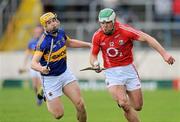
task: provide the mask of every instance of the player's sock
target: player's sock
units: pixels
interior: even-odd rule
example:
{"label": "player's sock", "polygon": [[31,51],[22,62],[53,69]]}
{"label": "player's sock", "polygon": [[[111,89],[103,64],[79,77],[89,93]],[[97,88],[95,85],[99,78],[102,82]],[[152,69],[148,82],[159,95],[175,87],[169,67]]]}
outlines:
{"label": "player's sock", "polygon": [[46,99],[44,95],[43,88],[42,87],[38,90],[37,94],[37,98],[40,100],[43,100],[43,98],[45,102],[46,100]]}
{"label": "player's sock", "polygon": [[37,98],[36,101],[37,105],[39,106],[43,103],[43,99],[41,99]]}

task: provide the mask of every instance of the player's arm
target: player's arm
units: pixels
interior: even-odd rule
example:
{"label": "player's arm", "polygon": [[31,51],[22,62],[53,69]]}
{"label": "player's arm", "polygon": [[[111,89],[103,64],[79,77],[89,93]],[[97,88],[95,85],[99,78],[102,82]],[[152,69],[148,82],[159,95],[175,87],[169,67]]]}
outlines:
{"label": "player's arm", "polygon": [[68,47],[77,48],[91,48],[91,43],[81,41],[76,39],[72,39],[67,36],[66,37],[67,39],[66,44]]}
{"label": "player's arm", "polygon": [[[91,51],[90,56],[90,63],[93,68],[97,68],[99,70],[95,70],[96,73],[100,73],[102,70],[100,66],[100,64],[98,60],[98,53],[96,54],[92,52],[94,51]],[[93,50],[93,49],[92,48],[92,50]]]}
{"label": "player's arm", "polygon": [[141,41],[146,42],[158,52],[159,52],[159,53],[168,64],[172,65],[174,63],[175,59],[166,51],[156,39],[149,35],[143,32],[142,31],[139,35],[139,36],[138,40]]}
{"label": "player's arm", "polygon": [[100,66],[99,65],[98,58],[98,54],[100,50],[100,44],[98,36],[94,34],[92,40],[92,46],[90,54],[90,64],[94,67]]}
{"label": "player's arm", "polygon": [[19,73],[23,73],[27,71],[28,70],[27,66],[29,57],[32,55],[31,52],[31,50],[30,49],[26,49],[24,53],[25,53],[25,57],[24,58],[22,67],[19,69]]}
{"label": "player's arm", "polygon": [[99,64],[98,59],[96,54],[92,54],[91,52],[90,57],[90,63],[92,67],[97,67]]}
{"label": "player's arm", "polygon": [[42,66],[39,61],[40,61],[41,58],[43,54],[43,52],[37,51],[36,51],[32,59],[31,66],[31,68],[42,73],[43,74],[48,74],[49,73],[49,69],[46,68],[46,66]]}
{"label": "player's arm", "polygon": [[93,36],[92,42],[92,46],[90,54],[90,63],[92,67],[97,68],[98,68],[98,70],[94,70],[98,73],[102,71],[100,68],[100,64],[98,60],[98,54],[100,50],[100,48],[99,44],[98,39]]}
{"label": "player's arm", "polygon": [[30,49],[26,49],[25,51],[25,55],[23,65],[23,67],[26,67],[27,66],[29,57],[33,56],[32,55],[32,53]]}

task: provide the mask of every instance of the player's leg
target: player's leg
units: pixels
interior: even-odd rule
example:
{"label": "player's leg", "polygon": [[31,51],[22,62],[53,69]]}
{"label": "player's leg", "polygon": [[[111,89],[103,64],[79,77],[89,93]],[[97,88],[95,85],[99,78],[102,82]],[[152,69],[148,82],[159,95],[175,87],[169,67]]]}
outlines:
{"label": "player's leg", "polygon": [[114,85],[109,87],[108,86],[108,90],[110,94],[111,94],[113,98],[123,110],[124,112],[124,114],[126,118],[129,122],[139,122],[139,119],[137,113],[131,105],[131,104],[126,93],[126,88],[122,85]]}
{"label": "player's leg", "polygon": [[59,76],[43,76],[42,79],[43,83],[42,81],[43,91],[46,98],[46,102],[48,110],[54,117],[54,118],[59,119],[63,117],[64,111],[63,105],[59,97],[62,96],[63,92],[62,94],[62,85],[63,87],[61,80],[60,82],[61,77]]}
{"label": "player's leg", "polygon": [[35,93],[37,93],[38,90],[37,85],[37,77],[32,77],[32,86]]}
{"label": "player's leg", "polygon": [[55,97],[57,98],[53,98],[52,100],[47,100],[46,102],[48,110],[54,117],[54,118],[59,119],[63,117],[64,111],[63,105],[60,99],[58,98],[60,97]]}
{"label": "player's leg", "polygon": [[35,93],[37,105],[41,105],[43,101],[43,99],[39,99],[38,96],[38,91],[40,90],[41,86],[41,81],[39,77],[33,77],[32,80],[32,85]]}
{"label": "player's leg", "polygon": [[141,85],[139,76],[137,71],[134,65],[130,65],[133,67],[128,71],[131,72],[131,75],[128,75],[128,78],[126,84],[127,93],[129,97],[131,104],[134,108],[135,110],[140,111],[142,109],[143,103],[143,98],[141,89]]}
{"label": "player's leg", "polygon": [[32,85],[36,98],[37,105],[41,105],[43,101],[44,100],[38,99],[37,95],[38,93],[39,88],[40,90],[41,85],[41,81],[39,72],[36,71],[32,69],[30,69],[30,73],[32,81]]}
{"label": "player's leg", "polygon": [[87,117],[85,108],[84,101],[81,95],[79,86],[78,85],[77,81],[73,81],[64,86],[63,91],[66,96],[70,99],[75,106],[77,111],[77,118],[79,122],[85,122],[87,121]]}
{"label": "player's leg", "polygon": [[136,111],[140,111],[142,109],[143,103],[143,98],[141,89],[137,89],[132,91],[127,91],[130,101],[133,107]]}
{"label": "player's leg", "polygon": [[36,94],[41,85],[40,73],[32,69],[30,69],[30,73],[32,80],[32,85],[35,92]]}
{"label": "player's leg", "polygon": [[32,77],[32,84],[35,92],[36,94],[38,90],[41,86],[41,81],[39,77]]}
{"label": "player's leg", "polygon": [[143,98],[142,94],[141,87],[140,79],[136,76],[135,77],[128,80],[126,85],[127,93],[129,97],[129,99],[131,103],[131,104],[134,108],[135,110],[140,111],[142,109],[143,103]]}

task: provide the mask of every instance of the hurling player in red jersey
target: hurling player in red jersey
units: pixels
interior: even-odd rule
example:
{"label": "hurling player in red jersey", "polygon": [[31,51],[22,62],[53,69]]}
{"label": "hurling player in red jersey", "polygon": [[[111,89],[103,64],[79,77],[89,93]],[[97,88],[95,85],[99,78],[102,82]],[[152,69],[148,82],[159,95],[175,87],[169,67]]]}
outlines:
{"label": "hurling player in red jersey", "polygon": [[171,65],[174,63],[175,59],[160,45],[156,39],[145,33],[141,31],[135,29],[127,25],[123,25],[116,20],[116,15],[113,10],[109,8],[104,8],[106,9],[101,10],[98,17],[100,24],[100,28],[94,34],[92,40],[92,44],[93,44],[90,57],[90,61],[91,65],[95,68],[100,68],[95,72],[102,72],[98,60],[98,54],[101,49],[105,69],[106,84],[109,92],[117,103],[119,107],[123,109],[126,119],[130,122],[139,122],[140,120],[138,117],[137,111],[141,111],[143,104],[143,98],[141,89],[141,85],[139,77],[134,65],[133,64],[133,56],[132,52],[133,44],[133,40],[137,40],[141,42],[146,42],[152,47],[161,55],[165,62]]}

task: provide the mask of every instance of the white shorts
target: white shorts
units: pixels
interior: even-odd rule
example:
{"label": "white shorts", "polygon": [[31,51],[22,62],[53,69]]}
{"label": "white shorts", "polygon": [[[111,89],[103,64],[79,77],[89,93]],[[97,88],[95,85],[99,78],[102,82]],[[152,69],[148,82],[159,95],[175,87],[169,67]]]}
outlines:
{"label": "white shorts", "polygon": [[63,87],[72,82],[76,80],[77,80],[77,79],[71,71],[67,68],[65,72],[58,76],[42,76],[43,84],[42,82],[43,86],[44,94],[46,98],[46,99],[51,100],[58,97],[63,95]]}
{"label": "white shorts", "polygon": [[105,71],[106,83],[107,87],[109,87],[115,85],[124,85],[128,91],[131,91],[141,88],[141,85],[139,77],[134,65],[133,64],[129,64],[131,65],[116,67],[110,68],[106,70]]}
{"label": "white shorts", "polygon": [[40,72],[34,70],[30,68],[30,70],[29,70],[31,78],[36,78],[37,77],[41,78]]}

